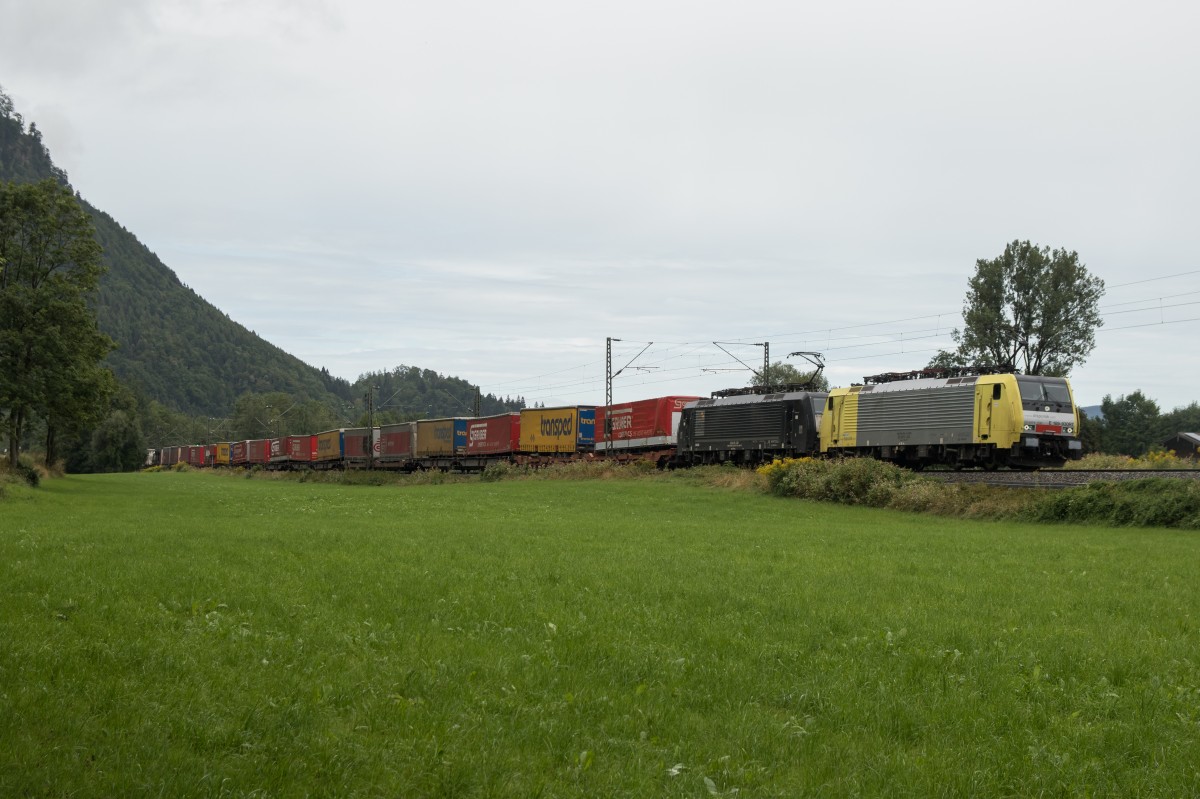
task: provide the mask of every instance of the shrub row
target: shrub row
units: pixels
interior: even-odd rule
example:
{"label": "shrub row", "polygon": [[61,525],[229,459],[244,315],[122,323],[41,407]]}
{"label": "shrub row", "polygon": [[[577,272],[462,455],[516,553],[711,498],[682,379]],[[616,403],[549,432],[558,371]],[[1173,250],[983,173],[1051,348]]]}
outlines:
{"label": "shrub row", "polygon": [[1100,453],[1090,453],[1077,461],[1069,461],[1064,468],[1069,470],[1076,469],[1088,470],[1103,469],[1175,470],[1180,469],[1195,469],[1198,465],[1195,459],[1178,457],[1175,452],[1158,450],[1149,452],[1137,458],[1124,455],[1111,455]]}
{"label": "shrub row", "polygon": [[1083,487],[1045,493],[1032,504],[1024,515],[1033,521],[1054,522],[1096,523],[1117,526],[1146,526],[1200,529],[1200,481],[1164,478],[1149,478],[1127,481],[1093,483]]}
{"label": "shrub row", "polygon": [[758,470],[766,479],[767,489],[775,495],[967,518],[1020,519],[1029,521],[1200,529],[1200,481],[1153,478],[1114,482],[1098,482],[1083,487],[1056,490],[999,488],[978,484],[944,484],[883,462],[866,459],[830,460],[801,459],[775,462]]}

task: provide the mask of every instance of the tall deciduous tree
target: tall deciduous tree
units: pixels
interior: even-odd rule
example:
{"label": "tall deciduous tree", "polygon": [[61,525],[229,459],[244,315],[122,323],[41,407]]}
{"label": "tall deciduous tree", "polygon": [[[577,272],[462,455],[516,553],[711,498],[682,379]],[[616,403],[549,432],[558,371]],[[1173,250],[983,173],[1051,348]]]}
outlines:
{"label": "tall deciduous tree", "polygon": [[1101,404],[1103,419],[1101,423],[1101,442],[1105,453],[1140,456],[1162,441],[1165,432],[1157,402],[1145,396],[1140,389],[1114,400],[1109,394],[1104,397]]}
{"label": "tall deciduous tree", "polygon": [[953,352],[940,352],[930,366],[977,363],[1007,364],[1027,374],[1067,376],[1073,367],[1083,362],[1095,346],[1095,331],[1102,323],[1097,304],[1104,291],[1104,281],[1090,274],[1076,252],[1037,246],[1027,241],[1012,241],[1001,256],[990,260],[978,259],[974,276],[970,278],[963,309],[964,327],[952,333],[958,348]]}
{"label": "tall deciduous tree", "polygon": [[764,376],[761,371],[754,373],[748,385],[753,386],[758,385],[776,387],[804,384],[813,379],[815,384],[812,390],[817,391],[829,391],[829,384],[827,378],[816,370],[803,372],[793,365],[780,361],[776,361],[768,366]]}
{"label": "tall deciduous tree", "polygon": [[91,407],[99,405],[112,382],[97,372],[99,362],[113,345],[99,330],[86,301],[96,289],[102,271],[100,246],[95,240],[91,220],[69,189],[50,179],[36,184],[0,183],[0,416],[8,434],[10,466],[17,462],[24,426],[34,417],[47,420],[49,457],[53,459],[54,431],[89,415]]}

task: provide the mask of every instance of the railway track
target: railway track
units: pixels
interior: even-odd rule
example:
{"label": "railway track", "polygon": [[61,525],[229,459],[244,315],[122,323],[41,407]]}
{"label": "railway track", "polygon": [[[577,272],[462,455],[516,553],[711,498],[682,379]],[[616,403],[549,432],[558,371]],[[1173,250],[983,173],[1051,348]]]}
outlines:
{"label": "railway track", "polygon": [[1094,482],[1160,478],[1200,480],[1200,469],[1152,470],[1129,469],[1123,470],[1080,470],[1045,469],[1037,471],[923,471],[924,476],[950,483],[981,483],[994,486],[1021,488],[1065,488],[1086,485]]}

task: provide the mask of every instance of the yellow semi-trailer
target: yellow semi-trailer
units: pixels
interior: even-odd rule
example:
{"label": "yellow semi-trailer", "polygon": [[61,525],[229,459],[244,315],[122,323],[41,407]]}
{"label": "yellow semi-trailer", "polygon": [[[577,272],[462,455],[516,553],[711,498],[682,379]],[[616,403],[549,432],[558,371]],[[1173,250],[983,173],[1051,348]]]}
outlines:
{"label": "yellow semi-trailer", "polygon": [[535,454],[569,454],[590,452],[595,448],[595,406],[568,406],[553,408],[525,409],[521,411],[519,440],[521,452]]}
{"label": "yellow semi-trailer", "polygon": [[418,459],[427,458],[452,458],[465,454],[467,450],[467,419],[462,417],[416,421],[414,454]]}
{"label": "yellow semi-trailer", "polygon": [[1061,466],[1066,460],[1081,457],[1078,435],[1078,415],[1068,382],[1062,378],[1008,374],[973,375],[956,377],[926,377],[924,372],[912,376],[831,390],[821,424],[821,451],[828,455],[870,456],[914,467],[938,463],[960,466],[1035,468],[1045,466]]}

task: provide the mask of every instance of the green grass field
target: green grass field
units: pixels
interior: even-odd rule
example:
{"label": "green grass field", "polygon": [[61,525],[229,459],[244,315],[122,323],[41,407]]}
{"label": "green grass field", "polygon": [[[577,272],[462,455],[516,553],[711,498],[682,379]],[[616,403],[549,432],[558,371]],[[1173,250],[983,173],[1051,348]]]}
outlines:
{"label": "green grass field", "polygon": [[1200,538],[1195,533],[971,522],[811,503],[702,487],[686,477],[607,481],[523,481],[399,487],[360,487],[165,473],[64,478],[0,503],[0,796],[301,796],[460,797],[1197,795],[1200,791]]}

